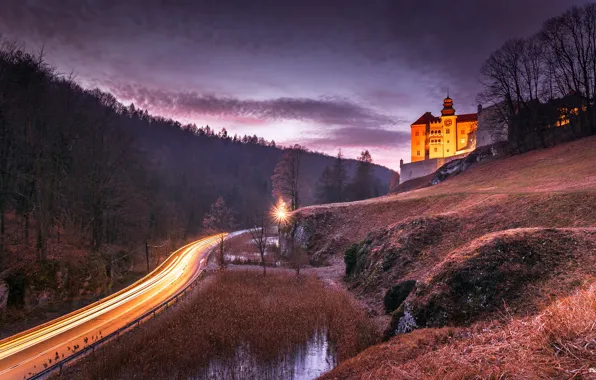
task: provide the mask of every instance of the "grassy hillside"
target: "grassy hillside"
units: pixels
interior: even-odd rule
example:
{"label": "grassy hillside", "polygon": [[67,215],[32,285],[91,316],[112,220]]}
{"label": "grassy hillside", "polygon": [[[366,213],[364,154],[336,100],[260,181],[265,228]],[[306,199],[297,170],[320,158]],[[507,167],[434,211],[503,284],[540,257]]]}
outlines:
{"label": "grassy hillside", "polygon": [[[373,313],[384,317],[387,337],[399,334],[386,344],[372,348],[337,368],[327,378],[359,378],[366,375],[372,378],[423,378],[481,376],[525,376],[523,372],[537,365],[514,369],[515,363],[505,359],[518,345],[530,359],[543,363],[544,369],[535,376],[568,378],[569,371],[587,377],[588,366],[596,366],[596,331],[583,318],[593,318],[596,304],[585,301],[596,283],[596,169],[596,138],[588,138],[550,149],[479,163],[467,171],[438,185],[366,201],[304,208],[295,214],[302,242],[316,262],[334,266],[345,271],[344,256],[346,252],[351,264],[343,283],[369,305]],[[568,316],[570,325],[565,332],[535,332],[532,342],[519,339],[522,329],[558,317],[554,315],[572,304],[587,315]],[[478,345],[477,357],[460,371],[442,372],[441,366],[453,369],[463,353],[445,355],[455,348],[469,347],[472,351]],[[501,344],[502,350],[495,353],[489,349],[500,334],[509,334],[517,325],[519,335],[506,337],[511,344]],[[562,348],[578,335],[584,343],[579,354]],[[484,333],[485,324],[493,326]]]}

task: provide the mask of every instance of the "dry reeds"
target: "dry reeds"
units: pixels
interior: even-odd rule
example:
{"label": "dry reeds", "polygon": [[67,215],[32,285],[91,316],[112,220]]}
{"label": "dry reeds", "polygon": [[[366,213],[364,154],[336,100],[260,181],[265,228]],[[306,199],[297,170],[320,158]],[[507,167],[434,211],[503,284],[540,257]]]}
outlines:
{"label": "dry reeds", "polygon": [[247,347],[258,363],[264,363],[279,360],[299,346],[305,344],[316,332],[327,331],[330,342],[336,347],[337,357],[339,361],[354,355],[374,342],[375,335],[367,318],[355,302],[345,293],[327,288],[316,278],[303,276],[298,278],[289,273],[269,273],[264,277],[256,272],[225,271],[217,274],[209,280],[194,298],[177,310],[150,322],[136,332],[116,343],[107,346],[98,352],[93,360],[89,359],[72,369],[66,376],[83,378],[100,379],[134,378],[157,379],[196,376],[214,359],[223,362],[235,356],[240,347]]}

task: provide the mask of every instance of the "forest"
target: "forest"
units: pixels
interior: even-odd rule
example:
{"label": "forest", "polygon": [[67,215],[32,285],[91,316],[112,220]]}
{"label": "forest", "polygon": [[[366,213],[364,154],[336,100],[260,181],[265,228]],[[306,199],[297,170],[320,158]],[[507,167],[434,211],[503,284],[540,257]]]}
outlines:
{"label": "forest", "polygon": [[[52,302],[109,293],[115,282],[147,260],[147,267],[152,267],[179,244],[202,235],[203,216],[220,195],[234,213],[235,224],[239,228],[250,226],[257,214],[269,209],[275,201],[272,179],[283,165],[283,161],[300,149],[299,191],[300,207],[328,200],[321,192],[320,177],[337,162],[337,158],[295,146],[284,148],[256,136],[230,136],[224,128],[218,133],[208,126],[185,125],[121,103],[109,93],[83,88],[71,77],[60,75],[44,61],[43,53],[33,54],[24,51],[16,44],[3,41],[0,51],[0,279],[8,292],[8,307],[31,309],[42,299]],[[341,159],[342,183],[347,187],[351,177],[359,184],[336,201],[356,200],[386,194],[392,177],[396,182],[397,174],[386,168],[374,164],[367,151],[364,160]]]}
{"label": "forest", "polygon": [[507,139],[513,153],[519,153],[538,148],[543,148],[596,133],[596,109],[594,105],[596,90],[596,4],[591,3],[580,7],[573,7],[562,14],[547,20],[534,35],[524,38],[515,38],[507,41],[490,55],[481,68],[481,82],[484,90],[479,94],[479,101],[490,104],[487,120],[492,124],[491,132],[497,140]]}

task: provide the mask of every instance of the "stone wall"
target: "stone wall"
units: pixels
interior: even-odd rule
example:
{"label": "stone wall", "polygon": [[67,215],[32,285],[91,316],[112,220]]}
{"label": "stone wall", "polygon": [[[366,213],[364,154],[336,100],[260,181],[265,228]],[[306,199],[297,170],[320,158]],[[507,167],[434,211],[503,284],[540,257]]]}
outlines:
{"label": "stone wall", "polygon": [[444,158],[437,158],[420,161],[409,163],[404,164],[400,162],[400,184],[405,182],[409,180],[425,176],[433,173],[442,166],[447,163],[451,161],[465,156],[467,153]]}

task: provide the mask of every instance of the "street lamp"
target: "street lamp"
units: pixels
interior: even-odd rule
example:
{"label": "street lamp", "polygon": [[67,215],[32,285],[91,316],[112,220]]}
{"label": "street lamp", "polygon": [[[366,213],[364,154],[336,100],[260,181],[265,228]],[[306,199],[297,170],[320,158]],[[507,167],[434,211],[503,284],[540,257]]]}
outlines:
{"label": "street lamp", "polygon": [[288,218],[288,212],[287,207],[284,201],[280,200],[276,206],[274,206],[272,213],[273,218],[278,222],[278,226],[282,223],[286,222]]}
{"label": "street lamp", "polygon": [[284,201],[280,199],[277,205],[274,206],[272,210],[272,216],[274,220],[278,223],[278,243],[281,254],[281,224],[287,222],[289,215],[287,207]]}

